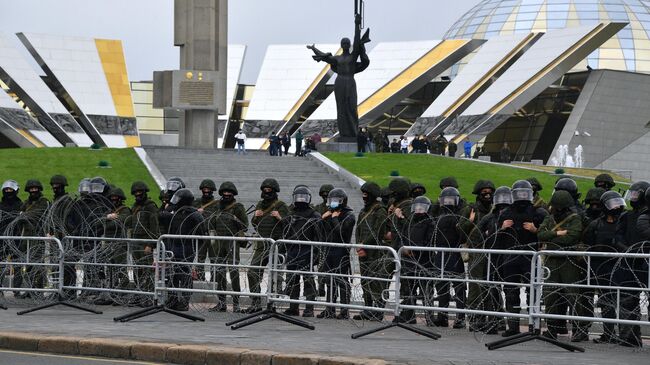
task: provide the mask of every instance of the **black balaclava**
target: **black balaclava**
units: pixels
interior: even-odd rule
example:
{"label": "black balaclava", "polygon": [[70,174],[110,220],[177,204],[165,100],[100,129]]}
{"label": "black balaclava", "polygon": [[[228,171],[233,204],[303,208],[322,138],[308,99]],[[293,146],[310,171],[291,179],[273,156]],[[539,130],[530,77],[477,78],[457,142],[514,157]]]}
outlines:
{"label": "black balaclava", "polygon": [[8,201],[15,200],[17,196],[17,192],[15,190],[9,191],[7,191],[3,190],[3,198],[1,199]]}
{"label": "black balaclava", "polygon": [[33,191],[32,192],[30,188],[29,195],[29,201],[31,201],[33,202],[39,199],[42,195],[42,191],[39,189]]}
{"label": "black balaclava", "polygon": [[273,190],[269,192],[266,192],[262,191],[261,196],[262,199],[267,201],[271,201],[277,199],[277,192],[276,192]]}
{"label": "black balaclava", "polygon": [[204,188],[206,189],[202,189],[202,196],[201,198],[203,203],[205,203],[209,202],[214,199],[214,192],[210,189]]}
{"label": "black balaclava", "polygon": [[221,198],[221,202],[222,206],[226,206],[233,202],[235,199],[234,195],[232,194],[223,194],[222,192]]}
{"label": "black balaclava", "polygon": [[147,193],[143,191],[136,191],[135,195],[134,193],[136,203],[142,204],[143,203],[147,200]]}
{"label": "black balaclava", "polygon": [[65,186],[62,184],[52,184],[52,189],[55,198],[58,198],[66,194],[65,190]]}

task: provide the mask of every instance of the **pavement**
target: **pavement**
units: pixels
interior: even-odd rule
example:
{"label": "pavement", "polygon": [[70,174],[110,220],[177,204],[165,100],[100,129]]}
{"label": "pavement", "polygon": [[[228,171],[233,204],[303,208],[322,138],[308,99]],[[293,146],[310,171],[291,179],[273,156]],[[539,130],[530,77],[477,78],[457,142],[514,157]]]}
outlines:
{"label": "pavement", "polygon": [[[583,353],[572,353],[541,342],[533,342],[493,351],[487,350],[484,344],[502,337],[471,333],[466,330],[436,329],[443,337],[436,341],[399,329],[391,329],[356,340],[349,338],[352,333],[377,326],[375,322],[308,319],[317,328],[312,331],[271,319],[264,322],[234,331],[223,324],[239,315],[228,313],[210,314],[205,322],[193,322],[163,313],[125,323],[115,323],[112,318],[130,312],[133,308],[101,307],[105,314],[98,315],[57,307],[21,316],[15,315],[19,309],[14,307],[0,313],[0,347],[24,351],[54,352],[86,356],[108,356],[148,361],[195,363],[200,364],[233,362],[209,362],[210,357],[220,359],[224,350],[237,358],[236,364],[382,364],[642,364],[647,365],[650,352],[648,344],[642,349],[631,349],[613,345],[603,345],[586,342],[579,344],[587,350]],[[151,357],[133,357],[138,353],[143,353],[142,346],[156,353]],[[109,343],[105,347],[126,354],[116,356],[99,347],[104,342]],[[187,355],[198,349],[198,360],[189,361]],[[203,315],[207,312],[192,310],[192,314]],[[371,361],[367,359],[380,359],[385,361]],[[159,343],[158,348],[150,343]]]}

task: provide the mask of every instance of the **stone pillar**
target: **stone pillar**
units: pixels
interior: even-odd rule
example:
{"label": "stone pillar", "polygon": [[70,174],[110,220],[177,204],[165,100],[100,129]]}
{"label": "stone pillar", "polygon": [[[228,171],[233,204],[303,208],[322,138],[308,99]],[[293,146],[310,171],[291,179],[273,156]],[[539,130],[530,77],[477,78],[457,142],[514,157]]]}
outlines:
{"label": "stone pillar", "polygon": [[[227,59],[227,0],[175,0],[174,7],[174,44],[180,48],[180,69],[185,70],[210,71],[219,71],[219,78],[223,80],[216,97],[223,101],[220,105],[225,105],[226,89]],[[226,110],[189,110],[183,111],[180,119],[179,130],[179,146],[184,147],[209,148],[217,148],[218,128],[218,113],[224,114]]]}

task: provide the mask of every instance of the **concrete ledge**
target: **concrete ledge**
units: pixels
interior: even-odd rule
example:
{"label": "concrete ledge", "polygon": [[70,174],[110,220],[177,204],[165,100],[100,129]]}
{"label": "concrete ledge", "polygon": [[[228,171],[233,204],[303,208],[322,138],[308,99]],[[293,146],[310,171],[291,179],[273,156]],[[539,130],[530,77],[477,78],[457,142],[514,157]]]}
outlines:
{"label": "concrete ledge", "polygon": [[172,347],[178,346],[177,344],[159,343],[149,343],[135,342],[131,347],[131,358],[136,360],[156,362],[165,362],[167,350]]}
{"label": "concrete ledge", "polygon": [[0,347],[16,350],[27,351],[38,351],[38,344],[41,338],[46,336],[28,334],[22,333],[2,332],[4,333],[0,333]]}
{"label": "concrete ledge", "polygon": [[211,348],[207,351],[206,356],[206,365],[240,365],[241,358],[241,354],[247,350],[232,348],[227,348]]}
{"label": "concrete ledge", "polygon": [[185,365],[360,365],[386,365],[385,360],[368,359],[345,357],[336,357],[312,354],[289,354],[272,351],[245,349],[205,345],[158,343],[139,342],[135,340],[127,340],[99,338],[85,338],[62,336],[53,336],[13,332],[0,332],[0,348],[23,351],[52,353],[72,355],[80,355],[157,362],[168,362]]}
{"label": "concrete ledge", "polygon": [[178,345],[180,346],[171,347],[167,349],[166,353],[166,357],[165,361],[174,363],[190,365],[204,365],[206,362],[206,358],[207,352],[209,348],[207,346],[191,345]]}
{"label": "concrete ledge", "polygon": [[38,352],[44,352],[66,354],[74,355],[79,354],[79,342],[84,338],[72,337],[46,337],[40,339],[38,343]]}
{"label": "concrete ledge", "polygon": [[283,354],[279,354],[272,357],[272,365],[319,365],[319,361],[322,356],[314,355],[303,355]]}
{"label": "concrete ledge", "polygon": [[259,350],[251,350],[245,352],[241,354],[240,361],[241,364],[252,365],[271,365],[273,356],[278,355],[278,352]]}
{"label": "concrete ledge", "polygon": [[131,358],[131,347],[136,343],[132,341],[105,339],[82,339],[79,343],[79,354],[84,355],[126,359]]}

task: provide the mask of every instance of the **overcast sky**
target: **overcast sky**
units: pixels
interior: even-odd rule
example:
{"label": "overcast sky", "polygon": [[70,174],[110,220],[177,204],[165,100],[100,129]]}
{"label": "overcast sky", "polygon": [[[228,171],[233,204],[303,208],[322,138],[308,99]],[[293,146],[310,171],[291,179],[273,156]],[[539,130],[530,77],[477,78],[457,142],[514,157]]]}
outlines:
{"label": "overcast sky", "polygon": [[[0,0],[0,33],[32,32],[102,38],[123,39],[130,80],[151,80],[153,70],[178,69],[178,53],[173,44],[173,0]],[[231,0],[229,4],[229,42],[248,45],[248,49],[241,82],[254,84],[267,46],[271,44],[281,44],[336,43],[344,36],[352,37],[354,28],[353,19],[353,0]],[[480,0],[366,0],[366,26],[371,28],[372,42],[435,39],[441,38],[454,21]]]}

